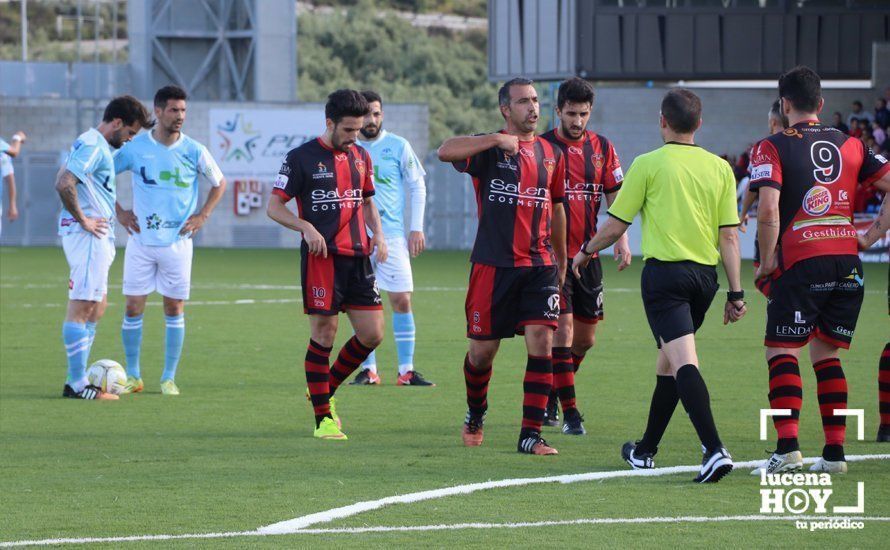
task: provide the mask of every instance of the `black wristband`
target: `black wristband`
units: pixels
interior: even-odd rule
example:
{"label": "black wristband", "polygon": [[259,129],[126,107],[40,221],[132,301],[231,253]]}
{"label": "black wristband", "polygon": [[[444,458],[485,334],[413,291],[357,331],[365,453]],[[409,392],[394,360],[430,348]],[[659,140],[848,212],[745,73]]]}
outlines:
{"label": "black wristband", "polygon": [[593,254],[588,252],[587,249],[588,244],[590,243],[590,239],[584,241],[582,245],[581,250],[585,255],[592,256]]}
{"label": "black wristband", "polygon": [[739,301],[743,301],[745,296],[744,289],[739,291],[727,291],[727,301],[732,302]]}

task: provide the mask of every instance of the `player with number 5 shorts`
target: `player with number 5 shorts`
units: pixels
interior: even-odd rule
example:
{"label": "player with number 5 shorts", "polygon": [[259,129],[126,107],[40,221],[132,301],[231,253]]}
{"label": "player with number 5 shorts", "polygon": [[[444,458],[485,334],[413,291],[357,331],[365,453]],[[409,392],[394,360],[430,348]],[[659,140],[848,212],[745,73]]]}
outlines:
{"label": "player with number 5 shorts", "polygon": [[[166,322],[164,368],[160,378],[162,395],[180,395],[174,380],[182,351],[185,333],[184,304],[189,297],[194,234],[204,225],[225,191],[226,181],[206,147],[181,132],[186,114],[187,93],[179,87],[168,86],[158,90],[154,99],[154,110],[159,125],[152,131],[141,134],[116,154],[114,160],[116,173],[131,172],[133,185],[133,209],[128,211],[116,204],[119,220],[129,233],[124,262],[123,293],[126,297],[126,310],[121,332],[126,359],[127,378],[126,393],[140,393],[144,387],[140,369],[143,317],[147,296],[155,291],[162,295]],[[196,212],[199,193],[199,176],[203,176],[211,185],[208,197],[202,208]]]}

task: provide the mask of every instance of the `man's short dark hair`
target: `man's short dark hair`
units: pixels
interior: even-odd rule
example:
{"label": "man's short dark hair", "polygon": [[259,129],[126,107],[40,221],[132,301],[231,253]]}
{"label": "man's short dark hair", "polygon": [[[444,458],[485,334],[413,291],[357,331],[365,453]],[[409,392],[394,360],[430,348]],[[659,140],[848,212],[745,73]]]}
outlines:
{"label": "man's short dark hair", "polygon": [[499,89],[498,96],[498,102],[501,107],[506,107],[510,105],[510,89],[514,86],[534,85],[534,81],[524,77],[516,77],[504,83],[502,87]]}
{"label": "man's short dark hair", "polygon": [[561,110],[567,102],[576,103],[589,103],[592,107],[595,97],[594,87],[584,79],[577,77],[573,77],[561,83],[558,89],[557,98],[557,107]]}
{"label": "man's short dark hair", "polygon": [[325,108],[325,117],[337,124],[345,117],[365,117],[369,112],[368,102],[362,94],[356,90],[346,89],[339,89],[329,94]]}
{"label": "man's short dark hair", "polygon": [[154,107],[162,109],[166,107],[168,100],[187,100],[187,93],[180,87],[173,85],[169,85],[159,89],[156,93],[153,101]]}
{"label": "man's short dark hair", "polygon": [[702,110],[700,98],[690,90],[678,88],[670,90],[665,94],[661,106],[661,113],[670,128],[677,133],[686,134],[694,132],[697,128],[701,117]]}
{"label": "man's short dark hair", "polygon": [[862,102],[858,100],[854,100],[851,104],[860,108],[863,108],[863,106]]}
{"label": "man's short dark hair", "polygon": [[151,118],[149,112],[139,100],[132,96],[128,95],[124,95],[115,98],[111,100],[105,109],[103,116],[103,122],[110,122],[116,119],[121,119],[125,126],[130,126],[135,123],[138,122],[141,127],[147,129],[153,127],[155,123]]}
{"label": "man's short dark hair", "polygon": [[379,93],[371,90],[365,90],[360,93],[364,97],[368,104],[375,102],[380,103],[381,107],[383,106],[382,99]]}
{"label": "man's short dark hair", "polygon": [[884,98],[878,98],[878,100],[882,106],[882,108],[886,108],[887,104],[887,100]]}
{"label": "man's short dark hair", "polygon": [[821,80],[818,74],[808,67],[800,65],[781,75],[778,81],[779,96],[791,102],[792,107],[797,111],[805,113],[812,113],[818,110],[821,97]]}

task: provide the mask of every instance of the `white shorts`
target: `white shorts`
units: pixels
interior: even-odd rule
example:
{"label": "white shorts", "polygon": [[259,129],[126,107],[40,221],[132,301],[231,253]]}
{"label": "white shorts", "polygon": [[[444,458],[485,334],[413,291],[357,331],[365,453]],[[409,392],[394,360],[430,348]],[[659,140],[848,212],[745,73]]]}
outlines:
{"label": "white shorts", "polygon": [[113,238],[98,238],[90,233],[83,231],[75,231],[67,235],[62,236],[62,245],[70,268],[69,283],[69,299],[100,302],[107,292],[108,273],[116,254]]}
{"label": "white shorts", "polygon": [[378,289],[390,292],[413,292],[413,280],[410,262],[410,258],[407,241],[404,237],[385,238],[389,255],[384,263],[377,263],[376,258],[376,253],[371,256],[372,265],[377,281]]}
{"label": "white shorts", "polygon": [[156,291],[164,297],[180,300],[189,299],[193,246],[193,239],[181,239],[168,246],[149,246],[141,244],[138,238],[129,237],[125,252],[122,294],[129,296],[146,296]]}

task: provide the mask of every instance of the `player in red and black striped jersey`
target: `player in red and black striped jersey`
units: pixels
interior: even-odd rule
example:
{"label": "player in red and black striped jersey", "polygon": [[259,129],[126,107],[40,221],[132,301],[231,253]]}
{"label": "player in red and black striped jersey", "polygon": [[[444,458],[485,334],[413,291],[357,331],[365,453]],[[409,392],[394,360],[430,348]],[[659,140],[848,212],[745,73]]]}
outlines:
{"label": "player in red and black striped jersey", "polygon": [[506,130],[492,134],[451,138],[443,143],[438,152],[440,160],[453,163],[456,169],[472,177],[479,213],[479,226],[471,258],[472,265],[466,307],[469,348],[464,364],[469,409],[463,429],[464,445],[475,446],[482,444],[482,427],[487,406],[487,394],[493,360],[501,339],[524,333],[528,354],[524,386],[523,419],[517,451],[539,455],[558,454],[540,436],[544,413],[552,382],[551,334],[557,325],[560,285],[565,273],[564,159],[560,149],[534,134],[539,115],[538,95],[529,79],[517,78],[506,83],[499,91],[500,110],[506,121]]}
{"label": "player in red and black striped jersey", "polygon": [[[566,164],[566,185],[565,200],[567,239],[567,255],[572,256],[580,250],[585,241],[596,233],[597,217],[604,195],[609,206],[614,201],[623,180],[623,173],[617,153],[608,139],[586,129],[595,98],[593,87],[585,80],[575,77],[560,83],[557,96],[558,127],[540,136],[562,150]],[[546,425],[559,426],[557,400],[562,403],[564,418],[563,433],[577,435],[586,433],[575,402],[574,377],[588,350],[594,345],[597,322],[603,319],[603,293],[602,270],[597,254],[582,271],[580,280],[571,271],[567,272],[561,295],[559,326],[554,336],[553,353],[554,383],[547,409]],[[615,244],[614,251],[620,272],[632,262],[627,235],[623,234]]]}
{"label": "player in red and black striped jersey", "polygon": [[791,409],[791,417],[774,418],[779,438],[776,452],[764,467],[771,472],[798,470],[802,464],[797,435],[802,393],[798,363],[799,349],[808,343],[818,383],[817,390],[826,441],[821,458],[810,470],[826,472],[845,472],[847,467],[844,455],[845,416],[834,415],[834,409],[846,409],[847,385],[839,357],[839,348],[849,348],[864,296],[862,263],[859,259],[857,233],[853,225],[853,201],[859,185],[875,184],[879,189],[890,190],[890,165],[883,157],[873,154],[863,143],[819,122],[818,115],[823,105],[819,75],[807,67],[796,67],[779,78],[779,93],[789,128],[760,142],[752,162],[751,188],[759,191],[758,226],[761,261],[756,277],[774,274],[767,308],[766,353],[770,371],[770,407]]}
{"label": "player in red and black striped jersey", "polygon": [[[364,96],[353,90],[337,90],[330,95],[325,108],[326,126],[325,134],[290,151],[280,169],[268,207],[268,215],[283,226],[302,233],[301,256],[301,280],[304,308],[310,319],[311,337],[306,356],[305,365],[309,395],[316,417],[315,437],[326,439],[345,439],[333,408],[332,396],[338,387],[367,357],[382,339],[383,327],[382,303],[370,262],[370,254],[375,248],[379,262],[385,262],[387,253],[379,214],[371,198],[374,193],[370,155],[355,143],[369,108]],[[355,334],[343,347],[332,367],[327,366],[337,329],[339,311],[347,312]],[[292,199],[296,200],[299,215],[294,215],[285,205]]]}
{"label": "player in red and black striped jersey", "polygon": [[[745,192],[740,211],[740,218],[741,222],[739,229],[742,233],[746,232],[749,216],[748,214],[757,199],[757,191],[750,188],[750,179],[753,159],[755,155],[759,142],[750,148],[749,153],[748,176],[748,186]],[[777,99],[772,105],[768,114],[768,126],[770,135],[774,135],[785,130],[787,126],[787,122],[781,112],[781,103]],[[754,284],[765,296],[769,296],[770,277],[765,277],[760,279],[755,279]],[[760,258],[759,245],[757,241],[756,230],[755,232],[755,247],[753,264],[756,271],[760,264]]]}
{"label": "player in red and black striped jersey", "polygon": [[[876,441],[890,443],[890,341],[888,341],[883,349],[879,361],[879,371],[878,380],[880,424]],[[881,239],[890,242],[890,190],[885,185],[882,189],[884,193],[883,202],[879,210],[878,216],[867,230],[858,237],[859,250],[868,250]],[[887,289],[888,307],[888,314],[890,314],[890,273],[888,273]],[[885,178],[875,183],[880,187],[882,181],[886,184]]]}

